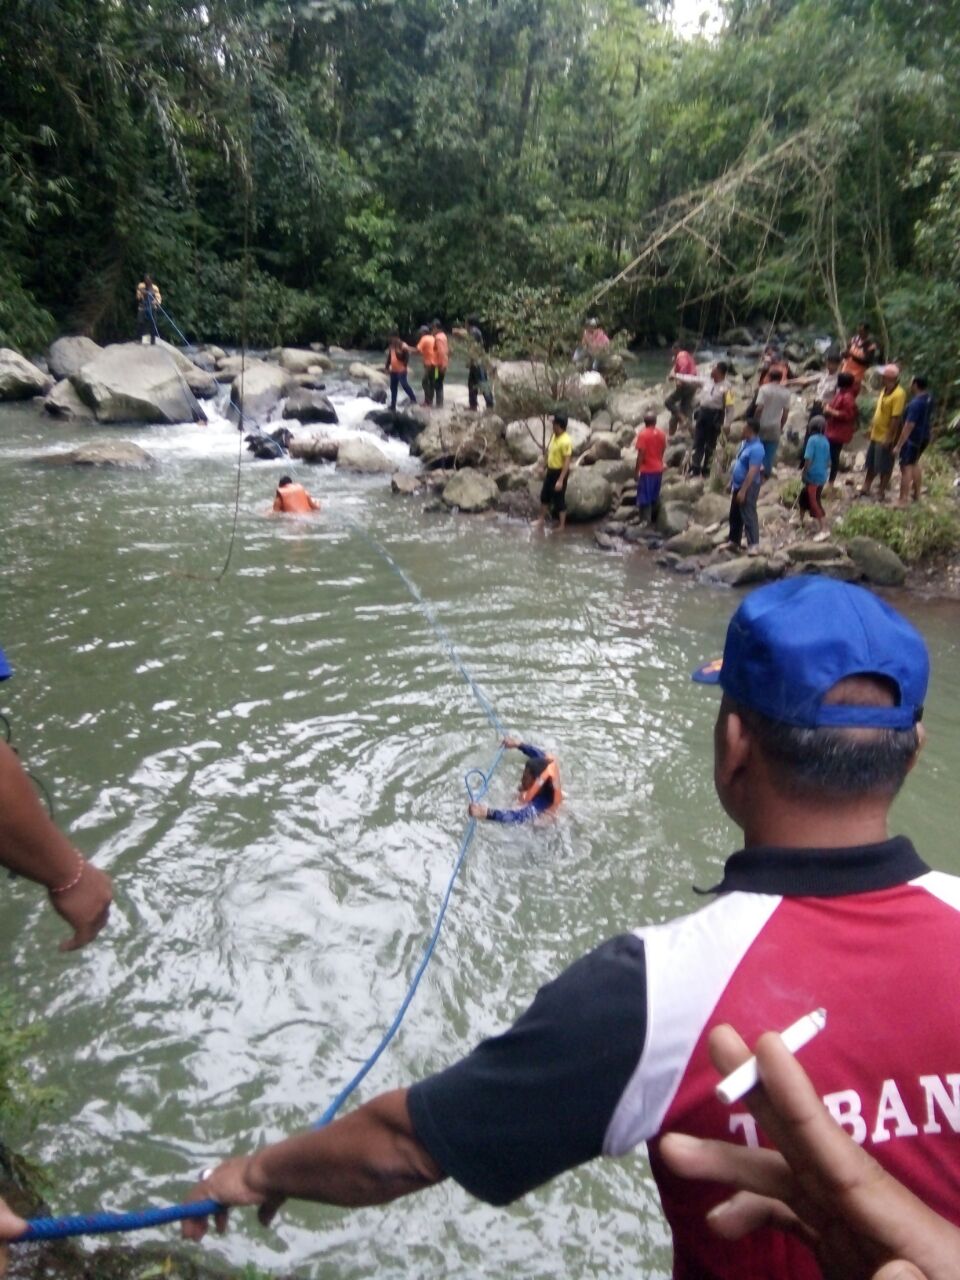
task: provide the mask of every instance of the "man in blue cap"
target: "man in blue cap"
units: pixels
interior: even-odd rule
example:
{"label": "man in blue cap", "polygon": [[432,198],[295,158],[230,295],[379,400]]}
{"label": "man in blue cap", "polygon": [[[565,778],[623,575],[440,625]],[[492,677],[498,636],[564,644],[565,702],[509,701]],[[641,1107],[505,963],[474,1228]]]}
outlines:
{"label": "man in blue cap", "polygon": [[[7,728],[7,742],[0,742],[0,866],[46,888],[51,906],[71,927],[74,933],[60,944],[60,951],[76,950],[92,940],[106,924],[112,899],[112,885],[109,877],[86,860],[69,840],[58,829],[40,804],[32,784],[9,743],[9,722]],[[0,683],[10,678],[12,671],[4,653],[0,648]]]}
{"label": "man in blue cap", "polygon": [[[949,997],[960,962],[960,879],[929,871],[905,837],[888,838],[888,810],[920,751],[928,662],[924,641],[909,623],[867,590],[805,576],[762,588],[742,602],[729,625],[723,658],[699,669],[695,677],[724,691],[714,731],[714,772],[718,799],[744,834],[744,848],[728,859],[710,904],[693,915],[620,935],[603,944],[544,987],[515,1024],[436,1076],[380,1096],[332,1124],[224,1162],[193,1188],[192,1197],[255,1207],[268,1223],[287,1196],[350,1206],[385,1202],[450,1177],[490,1204],[506,1204],[564,1171],[600,1155],[621,1156],[646,1141],[675,1245],[674,1276],[686,1280],[813,1280],[821,1274],[805,1244],[767,1231],[743,1240],[717,1240],[706,1231],[704,1215],[727,1197],[721,1186],[681,1179],[659,1155],[660,1136],[669,1130],[756,1146],[762,1132],[745,1104],[720,1102],[706,1044],[711,1026],[729,1022],[752,1044],[763,1030],[781,1030],[814,1010],[826,1009],[826,1028],[802,1050],[803,1065],[832,1115],[878,1162],[950,1222],[960,1222],[960,1026]],[[185,1225],[186,1236],[202,1237],[205,1221]]]}

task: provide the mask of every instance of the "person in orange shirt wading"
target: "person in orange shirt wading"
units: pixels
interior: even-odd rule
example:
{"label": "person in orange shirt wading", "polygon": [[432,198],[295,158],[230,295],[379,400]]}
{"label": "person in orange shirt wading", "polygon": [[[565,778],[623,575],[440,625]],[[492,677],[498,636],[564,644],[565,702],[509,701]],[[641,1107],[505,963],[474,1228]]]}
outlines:
{"label": "person in orange shirt wading", "polygon": [[321,510],[321,504],[308,494],[302,485],[294,482],[291,477],[284,475],[279,481],[274,500],[272,511],[276,513],[302,515]]}
{"label": "person in orange shirt wading", "polygon": [[435,340],[428,327],[424,325],[420,328],[416,348],[422,358],[424,369],[422,384],[424,395],[423,406],[432,407],[434,401],[435,383]]}
{"label": "person in orange shirt wading", "polygon": [[434,320],[432,326],[432,332],[434,340],[434,373],[435,403],[438,407],[442,407],[444,402],[444,382],[449,360],[449,348],[448,339],[439,320]]}

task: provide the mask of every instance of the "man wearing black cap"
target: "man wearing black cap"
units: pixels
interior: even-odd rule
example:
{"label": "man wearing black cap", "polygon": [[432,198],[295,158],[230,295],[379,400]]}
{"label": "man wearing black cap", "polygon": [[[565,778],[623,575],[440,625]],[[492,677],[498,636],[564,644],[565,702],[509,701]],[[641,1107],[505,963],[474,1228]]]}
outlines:
{"label": "man wearing black cap", "polygon": [[[832,1115],[877,1161],[950,1222],[960,1223],[960,1024],[949,997],[960,961],[960,879],[929,871],[905,837],[888,837],[888,808],[918,755],[929,661],[923,639],[897,612],[864,589],[805,576],[762,588],[743,601],[729,624],[723,658],[700,668],[694,678],[724,691],[714,731],[714,776],[720,804],[744,833],[744,848],[729,858],[710,904],[695,914],[614,937],[543,988],[515,1025],[436,1076],[380,1096],[334,1124],[224,1162],[191,1194],[229,1205],[256,1205],[266,1223],[288,1195],[349,1206],[380,1203],[451,1177],[481,1199],[503,1205],[576,1165],[601,1155],[621,1156],[646,1142],[675,1245],[674,1277],[702,1280],[816,1279],[821,1274],[802,1242],[767,1231],[740,1241],[711,1239],[703,1217],[728,1194],[712,1183],[682,1180],[659,1156],[660,1136],[669,1130],[753,1146],[763,1137],[744,1104],[725,1105],[716,1096],[706,1040],[711,1026],[728,1021],[752,1044],[762,1030],[785,1028],[815,1010],[826,1010],[826,1027],[801,1051],[803,1065]],[[184,1233],[198,1239],[206,1224],[194,1221]]]}

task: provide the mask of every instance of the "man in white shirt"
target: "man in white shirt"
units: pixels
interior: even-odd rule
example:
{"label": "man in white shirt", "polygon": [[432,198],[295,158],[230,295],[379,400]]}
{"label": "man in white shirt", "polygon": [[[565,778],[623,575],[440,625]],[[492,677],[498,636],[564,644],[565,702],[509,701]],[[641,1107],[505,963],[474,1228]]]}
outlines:
{"label": "man in white shirt", "polygon": [[[695,430],[690,472],[694,476],[705,476],[709,474],[711,463],[721,429],[727,422],[734,398],[727,376],[730,366],[721,360],[712,368],[709,379],[703,381],[695,414]],[[676,374],[677,383],[689,380],[685,375]]]}
{"label": "man in white shirt", "polygon": [[772,368],[768,375],[768,380],[758,389],[754,415],[759,423],[759,438],[764,448],[764,474],[768,479],[772,473],[779,446],[781,432],[787,420],[792,394],[782,383],[782,372],[777,368]]}

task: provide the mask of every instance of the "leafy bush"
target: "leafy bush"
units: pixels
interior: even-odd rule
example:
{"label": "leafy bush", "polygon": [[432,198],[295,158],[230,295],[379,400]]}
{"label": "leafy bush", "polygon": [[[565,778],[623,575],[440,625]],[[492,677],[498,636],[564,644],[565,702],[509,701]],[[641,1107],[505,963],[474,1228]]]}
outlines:
{"label": "leafy bush", "polygon": [[908,508],[868,505],[851,508],[837,527],[837,533],[843,542],[858,536],[870,537],[890,547],[907,563],[913,563],[960,549],[960,520],[956,513],[938,504],[915,504]]}
{"label": "leafy bush", "polygon": [[0,346],[8,346],[27,353],[43,350],[55,334],[55,324],[53,316],[35,301],[10,263],[4,261],[0,254]]}

